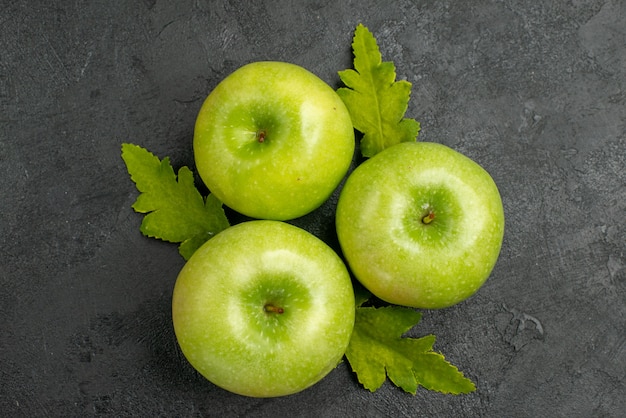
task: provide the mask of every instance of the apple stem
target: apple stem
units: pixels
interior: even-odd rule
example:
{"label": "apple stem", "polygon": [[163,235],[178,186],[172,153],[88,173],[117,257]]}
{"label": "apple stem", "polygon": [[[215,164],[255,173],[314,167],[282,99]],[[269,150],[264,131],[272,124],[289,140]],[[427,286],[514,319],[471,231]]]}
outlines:
{"label": "apple stem", "polygon": [[276,313],[280,314],[284,313],[284,309],[281,307],[277,307],[271,304],[266,304],[264,307],[265,312],[272,313]]}
{"label": "apple stem", "polygon": [[429,224],[430,223],[434,220],[435,216],[434,212],[430,211],[427,215],[422,218],[422,222],[425,224]]}
{"label": "apple stem", "polygon": [[257,139],[259,143],[263,143],[265,141],[266,135],[266,131],[264,130],[260,130],[257,134]]}

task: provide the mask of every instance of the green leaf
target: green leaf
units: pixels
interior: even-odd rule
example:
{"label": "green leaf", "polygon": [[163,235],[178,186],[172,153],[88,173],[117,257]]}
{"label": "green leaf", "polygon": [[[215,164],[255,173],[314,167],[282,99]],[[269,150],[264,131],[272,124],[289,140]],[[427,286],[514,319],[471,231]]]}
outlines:
{"label": "green leaf", "polygon": [[383,308],[365,307],[357,307],[355,327],[346,353],[346,357],[361,384],[367,389],[373,392],[382,386],[387,377],[397,386],[410,393],[415,394],[419,386],[438,392],[456,394],[473,392],[476,386],[456,368],[445,360],[444,356],[432,350],[435,339],[434,334],[418,338],[406,338],[402,336],[420,321],[421,314],[412,309],[398,306],[388,306]]}
{"label": "green leaf", "polygon": [[350,69],[339,72],[339,76],[346,87],[342,87],[336,90],[348,109],[351,116],[354,127],[363,134],[361,141],[361,154],[366,157],[371,157],[384,149],[397,143],[415,141],[420,130],[420,124],[413,119],[403,118],[409,103],[411,88],[411,83],[405,80],[395,81],[396,77],[395,67],[392,62],[383,62],[376,40],[369,30],[360,23],[356,28],[352,45],[354,56],[354,70]]}
{"label": "green leaf", "polygon": [[362,285],[358,281],[353,283],[354,292],[355,294],[355,306],[359,307],[372,298],[372,293],[370,292]]}
{"label": "green leaf", "polygon": [[180,243],[179,252],[186,260],[206,241],[219,232],[230,226],[222,207],[222,203],[210,193],[205,200],[196,188],[191,170],[185,166],[181,167],[176,175],[167,157],[162,160],[143,148],[134,144],[124,143],[122,147],[122,156],[132,180],[141,193],[132,206],[135,211],[145,214],[140,229],[144,235],[170,242]]}

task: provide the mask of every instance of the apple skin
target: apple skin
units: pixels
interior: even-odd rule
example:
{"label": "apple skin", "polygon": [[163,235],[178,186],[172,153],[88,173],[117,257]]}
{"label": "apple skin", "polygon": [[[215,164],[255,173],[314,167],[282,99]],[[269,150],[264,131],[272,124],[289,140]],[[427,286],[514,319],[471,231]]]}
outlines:
{"label": "apple skin", "polygon": [[172,306],[174,330],[182,352],[196,370],[214,384],[237,394],[254,397],[275,397],[296,393],[323,379],[340,362],[348,345],[354,324],[355,304],[351,279],[344,263],[334,251],[318,238],[304,230],[284,222],[268,220],[254,220],[235,225],[217,234],[196,251],[180,272],[174,288]]}
{"label": "apple skin", "polygon": [[331,87],[311,72],[295,64],[265,61],[244,65],[222,80],[206,99],[197,116],[193,143],[196,166],[200,176],[210,191],[226,205],[236,211],[253,218],[287,220],[303,216],[320,206],[333,192],[347,173],[354,153],[355,143],[353,126],[347,109],[341,99]]}
{"label": "apple skin", "polygon": [[[500,194],[491,176],[479,165],[467,157],[442,144],[422,142],[410,142],[391,146],[360,165],[349,176],[339,198],[336,217],[336,227],[341,248],[354,275],[375,296],[389,303],[425,309],[445,308],[461,302],[475,293],[486,281],[498,258],[504,234],[504,214]],[[434,217],[428,224],[422,221],[432,212]]]}

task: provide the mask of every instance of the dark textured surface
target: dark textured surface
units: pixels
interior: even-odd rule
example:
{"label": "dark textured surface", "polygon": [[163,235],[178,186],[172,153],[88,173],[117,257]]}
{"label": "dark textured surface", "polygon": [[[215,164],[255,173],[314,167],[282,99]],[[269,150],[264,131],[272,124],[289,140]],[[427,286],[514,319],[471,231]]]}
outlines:
{"label": "dark textured surface", "polygon": [[[626,409],[626,7],[622,1],[349,1],[137,1],[87,2],[4,0],[0,6],[0,266],[0,412],[9,417],[62,416],[412,416],[567,417],[620,416]],[[476,393],[455,397],[420,390],[414,397],[386,384],[374,395],[359,387],[345,362],[317,385],[301,394],[279,399],[248,399],[224,392],[197,376],[181,356],[170,324],[170,296],[176,276],[183,263],[175,246],[142,237],[137,229],[142,218],[130,208],[137,194],[120,157],[120,143],[128,141],[143,145],[160,156],[170,156],[175,167],[193,164],[191,142],[194,120],[204,97],[225,75],[246,62],[267,59],[285,60],[305,66],[335,87],[339,83],[336,72],[351,66],[350,37],[360,21],[377,36],[384,58],[396,62],[398,75],[414,83],[409,115],[422,122],[421,140],[443,142],[476,160],[490,172],[501,189],[508,223],[501,257],[489,281],[476,296],[453,308],[426,312],[414,334],[436,333],[436,347],[478,384]],[[332,200],[317,212],[295,223],[334,243]]]}

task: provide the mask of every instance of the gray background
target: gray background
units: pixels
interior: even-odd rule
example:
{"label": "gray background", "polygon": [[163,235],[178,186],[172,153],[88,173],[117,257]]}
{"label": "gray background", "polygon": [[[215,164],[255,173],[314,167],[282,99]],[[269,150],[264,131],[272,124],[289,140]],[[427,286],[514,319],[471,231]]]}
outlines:
{"label": "gray background", "polygon": [[[83,1],[3,0],[0,6],[0,359],[0,410],[4,416],[397,416],[581,417],[621,415],[626,409],[625,281],[626,277],[626,7],[623,1],[333,1]],[[170,322],[170,292],[183,261],[175,246],[145,238],[137,231],[142,217],[129,208],[138,195],[119,155],[122,141],[138,143],[162,157],[170,156],[175,167],[193,164],[191,142],[195,117],[204,97],[221,79],[246,62],[271,59],[303,65],[336,88],[339,84],[337,71],[351,67],[350,37],[360,21],[377,36],[384,59],[396,62],[398,76],[414,83],[408,115],[422,122],[421,140],[444,143],[476,160],[490,172],[501,190],[508,222],[501,257],[489,281],[474,297],[450,309],[423,312],[423,320],[412,335],[437,334],[436,348],[478,384],[476,393],[455,397],[421,390],[413,397],[387,383],[373,395],[360,387],[345,362],[312,389],[283,399],[252,399],[230,394],[205,381],[190,368],[178,350]],[[296,222],[336,246],[332,226],[335,197],[314,213]]]}

